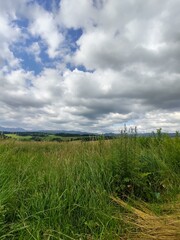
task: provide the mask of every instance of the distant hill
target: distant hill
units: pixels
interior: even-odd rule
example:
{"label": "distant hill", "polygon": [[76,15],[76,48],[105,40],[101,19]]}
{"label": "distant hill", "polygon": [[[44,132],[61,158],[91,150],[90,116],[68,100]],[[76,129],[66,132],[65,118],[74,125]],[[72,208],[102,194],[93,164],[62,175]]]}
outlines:
{"label": "distant hill", "polygon": [[26,132],[26,130],[22,128],[11,128],[1,127],[0,125],[0,131],[3,132]]}
{"label": "distant hill", "polygon": [[[96,133],[80,131],[70,130],[30,130],[26,130],[22,128],[16,128],[4,127],[0,126],[0,132],[17,133],[26,133],[24,134],[32,133],[42,133],[47,134],[64,135],[85,136],[98,136],[103,135],[106,137],[117,137],[121,135],[120,133],[114,133],[112,132],[100,134]],[[137,136],[142,136],[146,137],[148,136],[152,136],[154,135],[153,132],[149,132],[147,133],[137,133]],[[170,136],[171,137],[175,137],[176,135],[176,133],[170,133],[162,132],[162,134],[166,134]]]}
{"label": "distant hill", "polygon": [[99,135],[95,133],[83,132],[79,131],[67,130],[38,130],[38,132],[50,133],[53,134],[64,134],[79,135]]}

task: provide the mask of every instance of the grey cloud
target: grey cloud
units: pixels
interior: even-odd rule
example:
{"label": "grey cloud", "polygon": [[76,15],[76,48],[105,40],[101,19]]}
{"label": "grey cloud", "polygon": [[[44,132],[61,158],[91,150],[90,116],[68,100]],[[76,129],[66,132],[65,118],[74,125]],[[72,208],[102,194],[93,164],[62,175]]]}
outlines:
{"label": "grey cloud", "polygon": [[36,109],[45,106],[43,105],[48,104],[40,100],[36,99],[35,100],[33,96],[27,96],[25,95],[19,96],[7,94],[8,95],[1,96],[0,99],[2,103],[7,105],[13,108],[14,109],[24,108],[28,108],[32,107]]}

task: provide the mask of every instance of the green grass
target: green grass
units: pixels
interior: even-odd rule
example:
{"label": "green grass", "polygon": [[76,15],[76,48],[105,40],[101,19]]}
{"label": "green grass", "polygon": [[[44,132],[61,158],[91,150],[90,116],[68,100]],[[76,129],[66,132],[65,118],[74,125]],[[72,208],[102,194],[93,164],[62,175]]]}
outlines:
{"label": "green grass", "polygon": [[14,133],[10,134],[6,134],[4,135],[13,139],[20,140],[30,140],[33,138],[30,136],[20,136]]}
{"label": "green grass", "polygon": [[37,133],[36,135],[28,134],[30,135],[21,135],[14,133],[6,133],[8,134],[3,134],[7,137],[11,138],[15,140],[22,141],[47,141],[45,142],[58,141],[56,142],[64,141],[81,140],[82,140],[86,137],[82,136],[61,136],[53,134],[45,134],[41,136]]}
{"label": "green grass", "polygon": [[10,140],[0,140],[0,239],[20,239],[24,240],[37,239],[100,239],[113,240],[118,239],[125,233],[128,228],[127,224],[123,220],[124,209],[120,206],[112,201],[111,196],[118,197],[125,200],[134,199],[140,199],[155,205],[171,201],[179,192],[180,168],[180,137],[172,138],[158,134],[154,138],[132,137],[125,135],[120,138],[107,141],[101,139],[96,142],[65,142],[61,143],[39,142],[22,142]]}

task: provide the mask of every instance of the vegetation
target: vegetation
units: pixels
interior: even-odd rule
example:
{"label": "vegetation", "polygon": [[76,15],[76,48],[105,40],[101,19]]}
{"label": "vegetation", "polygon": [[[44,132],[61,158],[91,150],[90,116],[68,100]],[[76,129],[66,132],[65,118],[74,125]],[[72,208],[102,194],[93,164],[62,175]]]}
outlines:
{"label": "vegetation", "polygon": [[16,239],[20,240],[41,239],[61,239],[65,240],[74,239],[103,239],[114,240],[124,236],[130,231],[137,231],[136,227],[130,222],[126,221],[127,210],[120,201],[128,203],[132,206],[137,207],[137,200],[145,201],[153,212],[153,214],[162,214],[162,205],[174,201],[180,190],[179,184],[180,176],[180,138],[177,132],[175,139],[163,134],[159,131],[152,137],[137,137],[136,133],[129,135],[125,130],[118,139],[104,141],[103,137],[97,141],[87,142],[82,141],[64,142],[59,143],[53,142],[23,142],[10,139],[0,139],[0,239]]}
{"label": "vegetation", "polygon": [[[57,142],[68,141],[79,141],[77,140],[85,141],[89,141],[98,140],[99,138],[99,136],[98,135],[88,134],[79,134],[61,133],[55,133],[37,132],[23,132],[11,133],[7,132],[2,135],[7,138],[11,138],[22,141],[47,141],[45,142],[53,141]],[[105,139],[111,139],[114,138],[110,136],[106,136]]]}

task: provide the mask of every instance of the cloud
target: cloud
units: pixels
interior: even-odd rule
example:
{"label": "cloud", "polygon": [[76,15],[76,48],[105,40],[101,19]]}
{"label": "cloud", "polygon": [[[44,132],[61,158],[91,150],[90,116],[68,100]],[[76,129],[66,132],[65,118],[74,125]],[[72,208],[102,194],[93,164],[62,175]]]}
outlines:
{"label": "cloud", "polygon": [[29,13],[30,24],[29,28],[29,32],[33,35],[39,37],[40,37],[44,40],[48,47],[47,52],[50,58],[55,58],[59,53],[60,44],[63,42],[63,36],[58,30],[53,14],[45,10],[41,7],[39,5],[35,4],[36,5],[33,5],[31,10]]}
{"label": "cloud", "polygon": [[58,18],[60,22],[61,22],[68,28],[74,28],[76,29],[84,27],[85,28],[92,25],[93,23],[93,21],[94,9],[92,5],[92,1],[76,0],[77,1],[69,0],[61,0],[60,3],[60,9]]}
{"label": "cloud", "polygon": [[[19,39],[20,35],[20,29],[15,25],[11,23],[12,19],[8,16],[2,12],[3,13],[0,13],[0,46],[1,50],[0,55],[0,66],[2,66],[4,62],[13,67],[13,66],[17,66],[19,63],[18,59],[16,59],[13,53],[10,49],[10,47],[13,43]],[[2,11],[2,9],[0,10]]]}
{"label": "cloud", "polygon": [[[62,0],[48,9],[36,1],[30,1],[8,0],[0,4],[0,46],[2,50],[0,54],[0,65],[1,69],[0,78],[1,85],[0,108],[1,117],[0,125],[18,126],[18,122],[24,127],[56,129],[63,129],[95,131],[117,131],[126,123],[130,125],[137,125],[140,131],[150,131],[160,127],[170,131],[180,130],[179,124],[180,88],[180,71],[179,67],[180,55],[180,33],[179,29],[180,19],[178,10],[180,6],[179,0],[166,0],[162,2],[154,0],[119,1],[115,0],[91,0],[87,1],[81,0]],[[32,62],[28,61],[23,55],[19,56],[14,49],[21,49],[34,56],[37,65],[41,64],[41,70],[36,74],[26,69],[33,68]],[[77,36],[72,35],[78,31],[82,32]],[[20,61],[25,61],[25,66]]]}
{"label": "cloud", "polygon": [[27,48],[27,52],[30,54],[34,55],[36,63],[37,62],[38,64],[38,62],[41,63],[41,56],[40,58],[41,49],[40,44],[37,42],[33,42],[29,48]]}

